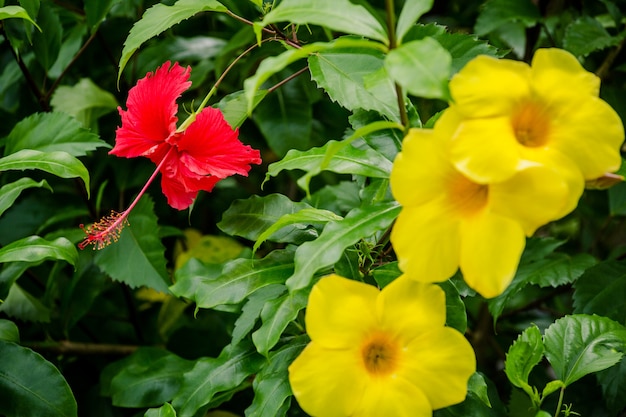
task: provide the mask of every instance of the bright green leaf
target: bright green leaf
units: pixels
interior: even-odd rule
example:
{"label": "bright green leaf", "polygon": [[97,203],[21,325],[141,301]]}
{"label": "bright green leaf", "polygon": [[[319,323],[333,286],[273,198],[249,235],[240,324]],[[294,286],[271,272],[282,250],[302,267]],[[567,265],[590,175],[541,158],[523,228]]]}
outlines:
{"label": "bright green leaf", "polygon": [[278,417],[282,415],[280,412],[286,402],[289,402],[289,398],[292,394],[288,379],[288,367],[300,353],[309,341],[308,336],[301,336],[294,339],[291,339],[287,345],[269,355],[268,360],[266,364],[255,377],[253,382],[254,398],[251,405],[245,411],[246,417],[261,416],[267,416]]}
{"label": "bright green leaf", "polygon": [[404,36],[423,14],[429,11],[433,5],[433,0],[406,0],[398,19],[396,30],[396,36],[399,44],[401,43]]}
{"label": "bright green leaf", "polygon": [[279,72],[292,63],[307,57],[312,54],[321,51],[345,48],[362,48],[369,50],[384,52],[385,48],[378,43],[362,39],[350,37],[342,37],[328,43],[324,42],[319,42],[306,45],[298,49],[294,48],[290,48],[279,55],[266,58],[260,64],[255,74],[244,81],[244,89],[248,105],[248,113],[253,112],[254,104],[258,104],[257,96],[257,92],[265,82],[273,75]]}
{"label": "bright green leaf", "polygon": [[485,35],[493,31],[506,24],[513,22],[521,22],[527,27],[533,26],[542,18],[537,5],[530,0],[490,0],[485,2],[478,17],[474,28],[476,35],[481,36]]}
{"label": "bright green leaf", "polygon": [[252,334],[252,339],[256,347],[258,352],[267,357],[269,352],[278,342],[282,334],[288,325],[297,318],[298,313],[306,306],[310,291],[309,287],[290,292],[287,292],[281,296],[267,301],[264,306],[261,313],[262,326]]}
{"label": "bright green leaf", "polygon": [[149,409],[145,412],[144,417],[176,417],[176,412],[172,405],[166,402],[164,405],[158,408],[153,408]]}
{"label": "bright green leaf", "polygon": [[0,7],[0,20],[3,20],[11,18],[18,18],[26,20],[31,23],[41,31],[41,29],[31,18],[24,8],[19,6],[11,5],[10,6]]}
{"label": "bright green leaf", "polygon": [[450,53],[435,40],[430,38],[423,39],[406,43],[396,49],[390,51],[385,60],[385,66],[390,76],[410,94],[420,97],[449,100],[448,82],[451,72],[451,63],[452,59]]}
{"label": "bright green leaf", "polygon": [[37,353],[29,349],[8,341],[0,340],[0,356],[2,360],[2,372],[0,372],[0,414],[8,416],[66,417],[77,417],[77,405],[71,390],[65,379],[57,368]]}
{"label": "bright green leaf", "polygon": [[623,263],[616,261],[610,261],[601,263],[588,269],[584,273],[574,284],[574,313],[589,314],[596,314],[604,316],[617,321],[622,324],[626,324],[626,267]]}
{"label": "bright green leaf", "polygon": [[216,0],[179,0],[174,4],[170,6],[159,3],[149,8],[144,14],[141,19],[134,24],[125,42],[119,62],[118,81],[125,67],[133,53],[140,48],[142,44],[166,30],[179,23],[201,12],[207,11],[226,12],[228,9]]}
{"label": "bright green leaf", "polygon": [[67,239],[62,237],[49,241],[38,236],[30,236],[11,243],[1,248],[0,249],[0,263],[11,262],[18,262],[20,261],[33,263],[45,260],[63,260],[74,266],[78,259],[78,254],[73,244]]}
{"label": "bright green leaf", "polygon": [[626,328],[615,321],[600,316],[579,314],[566,316],[558,320],[545,330],[544,337],[545,355],[553,368],[557,377],[567,386],[586,375],[603,370],[617,363],[622,357],[626,348]]}
{"label": "bright green leaf", "polygon": [[282,284],[293,273],[293,252],[285,250],[278,250],[272,252],[263,259],[236,259],[225,263],[220,274],[216,276],[211,270],[211,266],[204,267],[198,263],[187,264],[177,271],[176,282],[170,289],[174,294],[191,299],[196,302],[198,308],[212,308],[219,305],[238,304],[255,291],[269,285],[276,284]]}
{"label": "bright green leaf", "polygon": [[[33,150],[43,152],[66,152],[75,157],[83,156],[100,147],[110,147],[107,143],[101,140],[98,136],[83,128],[80,123],[65,113],[36,113],[18,122],[6,138],[5,155],[10,155],[22,150]],[[75,96],[72,100],[76,100]]]}
{"label": "bright green leaf", "polygon": [[262,26],[280,22],[287,22],[304,25],[311,24],[323,26],[331,30],[348,34],[360,35],[372,39],[379,40],[388,45],[388,39],[386,30],[372,14],[363,6],[354,4],[347,0],[284,0],[263,18]]}
{"label": "bright green leaf", "polygon": [[159,237],[157,219],[153,209],[154,204],[150,196],[144,196],[130,214],[128,220],[129,224],[122,231],[118,241],[98,251],[94,260],[99,267],[117,281],[123,282],[133,288],[143,286],[149,287],[161,292],[168,293],[169,280],[164,253],[165,249]]}
{"label": "bright green leaf", "polygon": [[334,213],[327,210],[323,210],[312,208],[305,208],[297,212],[281,216],[277,221],[260,235],[253,246],[253,252],[255,252],[262,243],[284,227],[296,224],[324,224],[330,221],[335,221],[343,219]]}
{"label": "bright green leaf", "polygon": [[13,203],[19,196],[23,190],[30,188],[45,188],[52,192],[52,189],[45,180],[37,182],[27,177],[23,177],[14,182],[5,185],[0,188],[0,216],[9,208],[11,207]]}
{"label": "bright green leaf", "polygon": [[[72,116],[81,123],[84,128],[88,128],[94,131],[97,126],[97,119],[103,115],[113,111],[117,108],[118,104],[114,96],[110,93],[102,89],[95,84],[88,78],[82,78],[78,83],[73,86],[61,86],[57,88],[52,98],[50,103],[54,110],[60,112],[68,114]],[[105,145],[103,142],[101,146]]]}
{"label": "bright green leaf", "polygon": [[452,282],[449,280],[437,284],[445,291],[446,297],[446,326],[454,328],[464,335],[467,327],[467,314],[465,305],[458,290]]}
{"label": "bright green leaf", "polygon": [[20,339],[18,326],[13,322],[9,320],[4,319],[0,319],[0,340],[10,342],[19,343]]}
{"label": "bright green leaf", "polygon": [[524,390],[529,396],[533,395],[532,389],[528,382],[528,378],[533,368],[543,359],[544,349],[541,332],[537,326],[533,325],[524,330],[510,348],[506,356],[505,365],[505,372],[510,382],[515,386]]}
{"label": "bright green leaf", "polygon": [[81,178],[85,184],[86,189],[89,190],[89,173],[83,164],[77,159],[68,153],[60,151],[50,152],[43,152],[29,149],[25,149],[0,159],[0,171],[13,170],[21,170],[36,169],[44,171],[63,178]]}
{"label": "bright green leaf", "polygon": [[[248,108],[247,99],[244,91],[237,91],[239,92],[232,93],[224,97],[216,106],[222,111],[225,120],[229,123],[232,128],[239,128],[248,117]],[[267,90],[258,90],[254,95],[252,104],[252,108],[254,108],[264,99],[267,94]]]}
{"label": "bright green leaf", "polygon": [[170,403],[165,403],[164,405],[158,408],[151,408],[145,412],[144,417],[177,417],[175,410]]}
{"label": "bright green leaf", "polygon": [[217,394],[236,389],[251,375],[257,373],[266,360],[258,354],[250,344],[241,343],[235,346],[229,345],[220,353],[219,358],[202,358],[196,361],[195,366],[183,375],[183,382],[180,390],[172,402],[173,407],[178,410],[178,417],[193,417],[198,410],[210,403]]}
{"label": "bright green leaf", "polygon": [[322,51],[311,55],[308,60],[312,79],[316,82],[319,87],[324,89],[332,100],[349,110],[355,110],[359,109],[375,111],[394,121],[400,121],[396,91],[392,80],[384,70],[384,54],[379,50],[360,48],[338,48]]}
{"label": "bright green leaf", "polygon": [[[224,212],[222,219],[217,226],[224,232],[230,235],[240,236],[252,241],[256,241],[262,233],[278,221],[282,216],[295,213],[305,209],[310,209],[311,205],[301,202],[295,202],[281,194],[271,194],[266,196],[258,196],[254,195],[247,199],[235,200],[231,205],[229,209]],[[297,225],[282,228],[267,239],[277,242],[297,243],[317,237],[317,232],[313,229],[304,229]]]}
{"label": "bright green leaf", "polygon": [[195,362],[186,360],[164,350],[150,348],[139,350],[124,360],[124,367],[112,378],[110,387],[113,405],[121,407],[154,407],[172,399],[182,384],[183,374],[193,368]]}
{"label": "bright green leaf", "polygon": [[343,220],[330,222],[326,226],[321,234],[316,240],[304,243],[296,250],[294,274],[288,279],[286,284],[291,292],[308,286],[316,272],[332,265],[339,260],[344,250],[364,238],[370,236],[379,231],[385,230],[399,214],[400,208],[396,202],[365,206],[352,210]]}

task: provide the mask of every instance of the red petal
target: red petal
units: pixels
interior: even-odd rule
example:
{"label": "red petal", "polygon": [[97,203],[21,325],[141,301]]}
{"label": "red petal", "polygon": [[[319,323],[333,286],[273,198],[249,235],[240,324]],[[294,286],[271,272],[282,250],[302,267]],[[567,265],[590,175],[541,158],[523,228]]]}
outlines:
{"label": "red petal", "polygon": [[160,66],[154,73],[148,73],[145,78],[138,81],[135,87],[131,88],[127,101],[127,111],[118,108],[122,121],[122,126],[116,130],[116,146],[108,153],[129,158],[140,156],[148,156],[155,151],[157,146],[163,143],[176,128],[178,106],[175,101],[182,93],[190,87],[191,83],[188,79],[191,71],[190,67],[184,68],[177,63],[170,67],[169,61]]}
{"label": "red petal", "polygon": [[181,162],[191,171],[200,175],[211,175],[223,178],[236,174],[246,175],[250,169],[250,164],[260,164],[261,160],[259,151],[241,143],[238,139],[238,131],[231,128],[224,118],[220,110],[209,107],[204,109],[196,116],[196,120],[183,132],[170,138],[181,154]]}
{"label": "red petal", "polygon": [[207,191],[211,191],[215,185],[222,179],[215,176],[204,176],[193,173],[180,161],[180,154],[174,149],[161,169],[162,180],[161,181],[162,190],[167,199],[170,206],[179,210],[184,210],[190,206],[200,190]]}

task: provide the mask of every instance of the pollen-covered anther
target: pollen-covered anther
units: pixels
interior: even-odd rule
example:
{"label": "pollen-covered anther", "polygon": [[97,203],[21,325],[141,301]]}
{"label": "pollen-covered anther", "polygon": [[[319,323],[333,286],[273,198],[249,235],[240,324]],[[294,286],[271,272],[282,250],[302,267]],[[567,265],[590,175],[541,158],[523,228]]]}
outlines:
{"label": "pollen-covered anther", "polygon": [[107,246],[113,242],[117,242],[124,226],[129,225],[129,223],[125,212],[119,213],[112,210],[110,214],[89,226],[80,225],[80,228],[85,232],[86,237],[78,246],[81,250],[92,244],[94,250],[100,250]]}

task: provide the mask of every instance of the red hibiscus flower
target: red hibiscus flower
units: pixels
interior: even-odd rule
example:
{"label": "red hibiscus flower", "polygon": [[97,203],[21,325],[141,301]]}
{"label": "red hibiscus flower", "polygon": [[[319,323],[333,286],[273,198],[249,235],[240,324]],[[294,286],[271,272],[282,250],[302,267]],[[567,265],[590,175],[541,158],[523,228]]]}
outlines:
{"label": "red hibiscus flower", "polygon": [[209,107],[192,116],[177,129],[177,98],[192,85],[188,80],[191,69],[182,67],[177,63],[166,62],[153,73],[149,73],[130,90],[126,110],[118,108],[123,124],[116,130],[116,145],[109,153],[117,156],[131,158],[142,156],[147,157],[156,164],[157,168],[129,207],[122,213],[113,212],[90,226],[80,225],[87,237],[77,246],[82,249],[90,245],[95,249],[102,249],[112,242],[117,241],[124,226],[128,224],[128,216],[155,177],[160,171],[162,178],[162,190],[170,206],[179,210],[189,208],[200,190],[211,191],[218,181],[236,174],[247,176],[251,164],[261,164],[260,152],[238,141],[238,131],[228,124],[219,110]]}
{"label": "red hibiscus flower", "polygon": [[118,109],[122,120],[122,126],[116,130],[116,145],[109,153],[117,156],[131,158],[139,156],[147,157],[157,165],[162,176],[162,190],[166,197],[170,206],[179,210],[188,209],[200,190],[211,191],[218,181],[234,174],[247,175],[251,164],[261,164],[259,151],[241,143],[238,139],[238,131],[228,124],[219,110],[210,107],[204,108],[184,130],[177,130],[177,98],[190,87],[190,67],[184,68],[177,63],[166,62],[153,73],[149,73],[130,90],[127,102],[127,110]]}

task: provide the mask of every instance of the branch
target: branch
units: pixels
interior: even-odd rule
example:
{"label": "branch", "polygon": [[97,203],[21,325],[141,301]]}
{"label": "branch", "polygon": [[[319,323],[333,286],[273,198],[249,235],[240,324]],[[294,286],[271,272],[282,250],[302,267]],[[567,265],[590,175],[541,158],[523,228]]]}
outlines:
{"label": "branch", "polygon": [[125,356],[130,355],[140,347],[135,345],[122,345],[106,344],[84,343],[62,340],[64,341],[52,342],[36,342],[24,344],[24,345],[36,351],[56,354],[77,355],[102,355]]}

